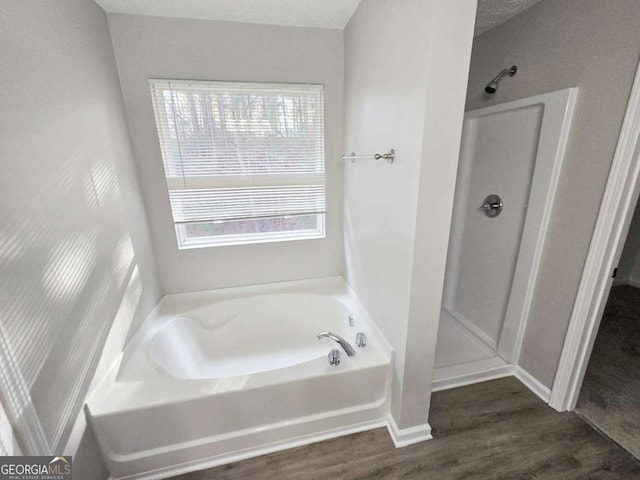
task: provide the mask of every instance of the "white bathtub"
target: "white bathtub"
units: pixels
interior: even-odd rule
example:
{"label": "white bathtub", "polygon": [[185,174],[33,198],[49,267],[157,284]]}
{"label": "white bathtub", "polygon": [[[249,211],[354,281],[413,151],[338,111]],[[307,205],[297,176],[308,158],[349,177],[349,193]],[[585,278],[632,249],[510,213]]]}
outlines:
{"label": "white bathtub", "polygon": [[[390,372],[390,352],[371,325],[367,314],[340,278],[247,287],[165,297],[127,348],[109,376],[89,399],[87,409],[106,462],[114,478],[160,478],[340,435],[386,425]],[[328,330],[339,335],[355,346],[355,334],[361,331],[367,335],[369,343],[351,358],[331,339],[316,339],[317,332]],[[342,361],[338,367],[328,366],[327,353],[335,347],[342,351]]]}

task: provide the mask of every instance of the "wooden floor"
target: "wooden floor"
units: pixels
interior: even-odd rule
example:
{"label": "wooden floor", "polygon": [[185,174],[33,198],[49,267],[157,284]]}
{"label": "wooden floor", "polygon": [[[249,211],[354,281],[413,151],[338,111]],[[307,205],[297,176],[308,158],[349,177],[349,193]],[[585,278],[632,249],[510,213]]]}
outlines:
{"label": "wooden floor", "polygon": [[272,479],[276,480],[355,479],[435,479],[440,480],[473,479],[483,480],[498,479],[640,479],[640,463],[610,440],[599,434],[574,414],[555,412],[512,377],[436,393],[433,398],[430,420],[433,430],[434,440],[395,450],[385,428],[334,439],[174,478],[182,480]]}
{"label": "wooden floor", "polygon": [[583,383],[578,403],[576,408],[577,412],[636,457],[640,457],[640,289],[630,286],[616,286],[611,291],[597,336]]}

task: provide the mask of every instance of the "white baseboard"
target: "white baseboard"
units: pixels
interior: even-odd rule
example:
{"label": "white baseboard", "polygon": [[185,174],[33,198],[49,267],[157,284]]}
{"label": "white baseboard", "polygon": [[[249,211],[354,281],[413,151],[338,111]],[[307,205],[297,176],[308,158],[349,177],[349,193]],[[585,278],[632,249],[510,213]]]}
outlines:
{"label": "white baseboard", "polygon": [[546,403],[549,403],[550,396],[552,391],[535,378],[528,372],[521,367],[516,365],[515,370],[515,377],[522,383],[530,390]]}
{"label": "white baseboard", "polygon": [[421,425],[404,429],[400,429],[391,415],[389,415],[387,425],[388,431],[396,448],[400,448],[424,441],[430,440],[433,438],[431,434],[431,427],[428,423]]}
{"label": "white baseboard", "polygon": [[[495,359],[490,359],[486,361],[475,362],[466,365],[440,368],[436,370],[436,374],[432,386],[432,392],[436,392],[502,378],[514,375],[514,367],[510,364],[505,364],[499,365],[497,361],[490,365],[490,361]],[[472,368],[480,365],[483,368]]]}
{"label": "white baseboard", "polygon": [[[476,371],[471,370],[465,371],[459,366],[443,368],[438,371],[431,390],[435,392],[450,389],[510,376],[514,376],[530,390],[547,404],[550,398],[551,392],[549,388],[544,385],[520,366],[508,365],[496,366]],[[460,370],[458,374],[453,370],[456,368]],[[445,378],[437,379],[438,375]]]}

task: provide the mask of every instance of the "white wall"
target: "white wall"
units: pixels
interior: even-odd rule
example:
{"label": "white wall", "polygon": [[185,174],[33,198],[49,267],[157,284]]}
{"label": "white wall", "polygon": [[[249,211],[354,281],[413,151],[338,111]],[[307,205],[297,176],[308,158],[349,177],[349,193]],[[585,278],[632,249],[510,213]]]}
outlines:
{"label": "white wall", "polygon": [[0,404],[0,456],[7,456],[22,455],[22,453],[16,437],[12,428],[11,423],[1,403]]}
{"label": "white wall", "polygon": [[640,208],[636,206],[625,243],[621,257],[619,261],[617,275],[613,285],[631,285],[640,288]]}
{"label": "white wall", "polygon": [[[109,15],[109,23],[122,86],[143,194],[149,217],[160,280],[164,294],[260,283],[340,275],[343,269],[342,228],[343,175],[341,162],[343,130],[343,36],[340,30],[293,28],[183,19],[125,15]],[[178,250],[174,231],[147,78],[178,78],[183,79],[321,83],[325,88],[325,144],[327,175],[327,197],[326,238],[321,239],[185,250]]]}
{"label": "white wall", "polygon": [[[22,406],[35,411],[51,449],[47,453],[75,453],[64,448],[88,390],[115,317],[119,311],[120,347],[160,298],[148,229],[137,180],[105,12],[90,0],[3,0],[0,4],[0,103],[2,110],[0,117],[0,218],[0,332],[12,351],[2,351],[3,360],[10,358],[18,368],[28,391]],[[83,453],[73,459],[79,469],[73,478],[100,478],[107,475],[93,445],[82,444]],[[83,463],[86,458],[91,475],[83,477]]]}
{"label": "white wall", "polygon": [[[360,153],[386,152],[392,147],[397,150],[396,164],[361,160],[345,167],[345,248],[347,280],[395,350],[392,414],[400,429],[426,424],[447,246],[464,107],[464,97],[475,13],[475,0],[451,3],[444,0],[369,0],[361,3],[345,30],[345,151]],[[432,201],[437,201],[439,208],[432,208]]]}
{"label": "white wall", "polygon": [[[640,54],[640,3],[636,0],[594,0],[587,2],[576,0],[543,0],[516,17],[475,39],[472,55],[467,106],[469,110],[574,86],[580,87],[575,112],[548,232],[520,359],[520,365],[547,387],[552,386],[574,302],[632,83]],[[502,69],[515,64],[519,66],[517,76],[502,79],[497,93],[492,96],[483,93],[484,85]]]}

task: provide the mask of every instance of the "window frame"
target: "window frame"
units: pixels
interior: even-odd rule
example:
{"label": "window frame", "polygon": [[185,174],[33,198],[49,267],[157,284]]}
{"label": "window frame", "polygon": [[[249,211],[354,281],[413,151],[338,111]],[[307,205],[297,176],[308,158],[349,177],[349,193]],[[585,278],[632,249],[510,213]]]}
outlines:
{"label": "window frame", "polygon": [[178,238],[178,248],[182,250],[212,247],[217,246],[234,246],[248,244],[273,243],[289,241],[322,239],[326,238],[325,225],[326,214],[316,214],[318,225],[317,229],[293,230],[270,232],[263,232],[239,234],[217,235],[194,237],[189,237],[186,233],[186,224],[175,224],[176,234]]}
{"label": "window frame", "polygon": [[[242,92],[243,84],[248,91],[247,95],[256,93],[251,91],[251,86],[261,85],[265,87],[265,91],[269,88],[285,90],[292,87],[299,88],[301,92],[306,88],[312,88],[316,90],[314,94],[320,96],[321,108],[322,181],[323,197],[325,206],[324,211],[297,215],[276,215],[269,217],[254,217],[255,220],[270,218],[290,218],[296,216],[316,216],[317,227],[298,230],[288,230],[265,232],[257,232],[195,236],[189,237],[186,225],[195,224],[218,223],[232,222],[236,220],[180,222],[176,220],[171,202],[169,206],[176,236],[178,250],[197,249],[224,246],[232,246],[289,241],[322,239],[326,237],[326,203],[327,191],[325,113],[324,84],[302,83],[226,81],[210,80],[177,80],[154,78],[149,78],[149,82],[153,109],[159,144],[162,155],[166,191],[170,194],[172,190],[170,184],[177,179],[168,175],[166,168],[165,149],[166,145],[163,140],[167,132],[161,131],[162,125],[168,123],[166,108],[158,108],[155,86],[173,82],[176,86],[208,85],[212,84],[221,85],[228,84],[233,90]],[[281,173],[267,174],[264,177],[278,177]],[[224,175],[214,175],[209,178],[220,178]],[[298,185],[295,181],[289,185]],[[193,179],[198,177],[189,177]]]}

